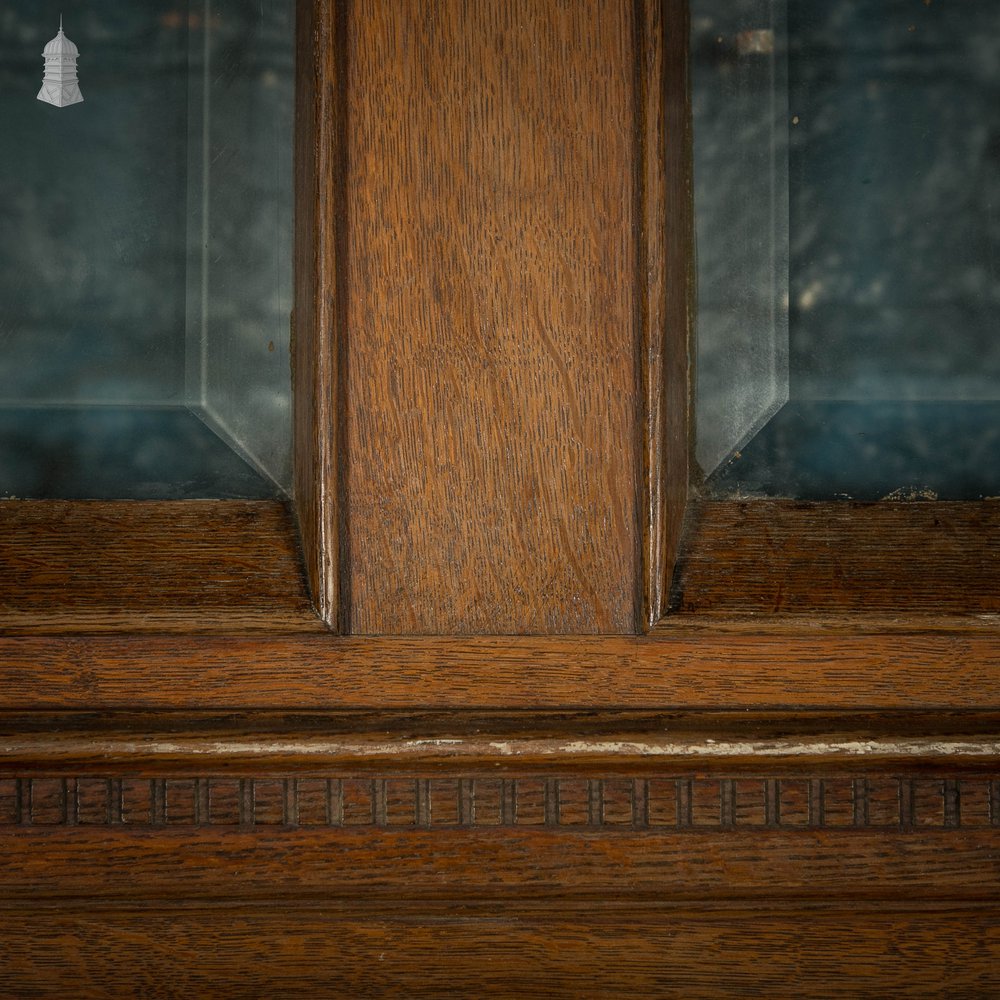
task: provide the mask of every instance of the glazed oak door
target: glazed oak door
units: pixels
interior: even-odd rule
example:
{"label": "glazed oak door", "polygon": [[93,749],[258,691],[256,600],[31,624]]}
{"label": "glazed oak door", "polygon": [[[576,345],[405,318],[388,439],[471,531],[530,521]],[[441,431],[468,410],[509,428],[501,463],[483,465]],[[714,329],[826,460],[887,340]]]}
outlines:
{"label": "glazed oak door", "polygon": [[[0,996],[733,997],[998,995],[1000,865],[1000,578],[998,502],[844,504],[731,497],[706,503],[690,463],[694,270],[689,4],[683,0],[301,0],[296,11],[294,312],[291,322],[294,469],[291,499],[0,502]],[[228,17],[227,3],[160,10],[164,23]],[[767,48],[763,36],[722,39],[721,74],[737,51]],[[269,88],[266,61],[250,60],[256,87]]]}

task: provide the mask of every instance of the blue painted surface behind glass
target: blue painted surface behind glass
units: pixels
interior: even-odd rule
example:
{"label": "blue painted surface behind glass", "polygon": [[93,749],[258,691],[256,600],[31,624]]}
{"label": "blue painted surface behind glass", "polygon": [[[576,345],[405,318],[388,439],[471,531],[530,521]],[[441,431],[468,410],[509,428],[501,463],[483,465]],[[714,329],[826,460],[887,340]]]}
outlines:
{"label": "blue painted surface behind glass", "polygon": [[[274,496],[281,490],[236,454],[250,455],[283,488],[290,483],[291,150],[294,89],[294,5],[283,0],[213,0],[207,20],[205,4],[170,0],[15,0],[0,7],[0,496],[121,498]],[[56,33],[62,13],[66,35],[78,45],[82,104],[59,109],[35,100],[43,74],[42,48]],[[202,56],[207,47],[212,63],[206,78]]]}
{"label": "blue painted surface behind glass", "polygon": [[969,499],[1000,494],[1000,5],[994,0],[793,0],[788,4],[789,156],[789,401],[757,436],[711,477],[706,490],[716,496],[756,494],[810,498],[914,496]]}
{"label": "blue painted surface behind glass", "polygon": [[[184,393],[185,255],[185,203],[187,188],[187,7],[172,0],[134,4],[111,0],[14,0],[0,12],[0,402],[180,402]],[[79,73],[84,103],[57,109],[35,99],[43,72],[42,49],[57,29],[62,11],[66,33],[80,48]]]}
{"label": "blue painted surface behind glass", "polygon": [[1000,339],[997,320],[1000,303],[1000,5],[993,0],[925,3],[921,0],[794,0],[788,4],[790,111],[800,122],[790,128],[791,399],[1000,399]]}

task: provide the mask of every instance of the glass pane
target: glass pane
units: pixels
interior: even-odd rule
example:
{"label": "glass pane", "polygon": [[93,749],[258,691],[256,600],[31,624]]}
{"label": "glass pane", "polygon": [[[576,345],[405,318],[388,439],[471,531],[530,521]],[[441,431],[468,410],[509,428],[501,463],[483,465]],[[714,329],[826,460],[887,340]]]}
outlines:
{"label": "glass pane", "polygon": [[1000,493],[1000,339],[997,335],[1000,241],[1000,7],[992,0],[964,0],[961,4],[915,0],[695,0],[693,7],[693,68],[699,293],[696,455],[710,496],[763,495],[808,498],[977,498]]}
{"label": "glass pane", "polygon": [[291,478],[289,328],[291,273],[294,5],[283,0],[261,2],[148,0],[126,4],[113,0],[16,0],[0,10],[0,370],[0,496],[90,498],[272,497],[288,492]]}

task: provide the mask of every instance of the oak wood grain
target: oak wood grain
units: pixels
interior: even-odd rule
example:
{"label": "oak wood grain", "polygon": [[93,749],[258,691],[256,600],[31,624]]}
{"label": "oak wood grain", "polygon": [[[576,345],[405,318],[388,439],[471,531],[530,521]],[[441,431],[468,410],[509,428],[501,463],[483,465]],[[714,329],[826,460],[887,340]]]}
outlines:
{"label": "oak wood grain", "polygon": [[0,829],[0,900],[47,897],[118,900],[140,897],[160,900],[229,898],[264,899],[349,899],[363,893],[368,901],[493,899],[499,902],[527,898],[623,898],[651,901],[698,902],[738,899],[969,901],[994,903],[1000,887],[1000,828],[802,828],[643,830],[552,829],[541,822],[514,827],[424,828],[382,826],[287,828],[279,822],[242,829],[160,825],[30,826]]}
{"label": "oak wood grain", "polygon": [[342,169],[344,119],[339,87],[343,85],[337,14],[341,8],[332,0],[310,0],[296,6],[295,229],[294,270],[295,296],[292,330],[294,501],[311,597],[321,617],[333,628],[340,628],[341,518],[342,397],[343,291],[339,280],[343,272]]}
{"label": "oak wood grain", "polygon": [[641,96],[641,116],[638,128],[641,146],[641,195],[639,247],[641,302],[643,421],[642,563],[643,581],[642,628],[650,628],[665,614],[688,501],[694,274],[693,173],[688,54],[690,15],[687,0],[639,4],[637,89]]}
{"label": "oak wood grain", "polygon": [[636,4],[629,0],[510,4],[504,0],[429,0],[416,4],[385,2],[346,5],[347,195],[347,493],[350,562],[349,623],[354,633],[619,633],[634,631],[638,614],[639,356],[636,229],[637,179]]}
{"label": "oak wood grain", "polygon": [[686,5],[678,0],[507,4],[494,0],[356,3],[315,0],[299,5],[295,363],[296,503],[310,589],[303,584],[289,512],[275,505],[6,507],[0,547],[0,994],[39,996],[527,995],[718,996],[993,996],[998,990],[1000,632],[996,616],[995,507],[835,511],[789,507],[708,511],[687,553],[677,604],[650,636],[329,636],[308,602],[339,632],[629,632],[660,620],[686,495],[690,248],[689,130],[684,59]]}
{"label": "oak wood grain", "polygon": [[[194,629],[201,632],[322,632],[306,591],[292,517],[283,503],[264,501],[206,501],[130,502],[6,501],[0,504],[0,631],[89,632],[179,632]],[[31,671],[45,669],[36,662]]]}
{"label": "oak wood grain", "polygon": [[979,615],[981,621],[1000,624],[1000,502],[822,503],[759,500],[751,502],[712,502],[699,507],[682,555],[675,600],[679,620],[692,616],[711,622],[713,616],[772,618],[791,616],[814,625],[839,615],[861,629],[872,616],[895,617],[917,625],[921,620],[964,619]]}
{"label": "oak wood grain", "polygon": [[[82,827],[142,833],[148,829],[315,830],[464,830],[473,849],[479,831],[542,829],[567,835],[582,831],[615,837],[627,829],[655,835],[671,832],[761,833],[770,830],[881,830],[888,834],[932,829],[998,832],[1000,789],[994,741],[991,761],[981,752],[981,772],[954,777],[957,755],[943,744],[936,757],[921,762],[915,776],[903,777],[887,768],[896,761],[872,760],[864,774],[831,772],[820,778],[793,759],[757,760],[757,771],[739,771],[739,751],[734,751],[735,766],[715,774],[711,767],[727,762],[693,754],[684,764],[691,769],[706,759],[709,774],[681,770],[668,759],[647,777],[626,776],[635,766],[611,753],[596,772],[592,761],[579,773],[571,771],[573,753],[563,748],[561,771],[509,770],[515,762],[481,758],[414,774],[391,761],[392,771],[368,772],[363,768],[331,772],[316,766],[302,776],[288,770],[248,775],[237,767],[227,772],[224,752],[204,756],[202,770],[188,773],[181,762],[170,771],[139,770],[140,758],[107,777],[107,764],[93,770],[10,777],[0,772],[0,830],[45,832]],[[775,769],[762,773],[759,769],[770,762]],[[364,752],[354,751],[363,766]]]}
{"label": "oak wood grain", "polygon": [[[590,782],[609,778],[690,780],[693,775],[750,775],[768,781],[789,777],[803,780],[888,778],[893,782],[929,778],[961,781],[975,775],[975,795],[981,798],[982,781],[994,781],[1000,742],[1000,713],[962,711],[946,713],[653,712],[627,711],[526,712],[330,711],[316,712],[160,712],[131,710],[92,712],[5,712],[0,715],[0,773],[10,779],[74,780],[78,775],[116,779],[128,774],[156,780],[184,777],[280,775],[283,782],[312,774],[328,779],[365,774],[375,777],[410,775],[421,781],[437,776],[460,780],[540,774],[558,783],[571,774]],[[9,821],[13,791],[6,785],[0,815]],[[64,799],[75,794],[64,786],[58,794]],[[722,794],[715,779],[716,800]]]}
{"label": "oak wood grain", "polygon": [[491,906],[395,906],[391,912],[376,913],[331,902],[309,906],[284,901],[279,911],[233,903],[205,906],[34,907],[0,912],[0,991],[9,996],[68,996],[106,1000],[139,996],[245,998],[314,996],[414,997],[553,997],[705,998],[896,997],[990,997],[1000,991],[1000,920],[994,907],[790,907],[731,905],[724,908],[644,907],[631,903],[593,903],[577,908],[523,905],[500,910]]}
{"label": "oak wood grain", "polygon": [[977,622],[966,628],[917,631],[805,630],[775,633],[719,629],[660,632],[647,637],[395,637],[151,635],[0,636],[0,709],[224,708],[329,709],[544,709],[589,708],[867,710],[1000,709],[1000,638],[995,625]]}

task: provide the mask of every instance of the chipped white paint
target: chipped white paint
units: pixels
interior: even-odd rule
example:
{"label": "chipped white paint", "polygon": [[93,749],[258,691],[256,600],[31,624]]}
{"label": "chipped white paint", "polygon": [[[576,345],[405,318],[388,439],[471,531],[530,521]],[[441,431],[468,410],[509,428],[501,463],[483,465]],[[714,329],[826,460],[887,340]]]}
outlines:
{"label": "chipped white paint", "polygon": [[706,740],[700,743],[682,744],[658,744],[631,742],[616,742],[600,743],[576,741],[547,752],[573,754],[625,754],[637,756],[720,757],[738,757],[863,756],[934,757],[941,756],[988,756],[1000,754],[1000,741],[876,741],[811,742],[797,743],[783,741],[763,742],[721,742]]}
{"label": "chipped white paint", "polygon": [[737,740],[647,741],[575,740],[567,742],[533,739],[486,742],[459,738],[434,738],[371,742],[334,740],[323,738],[290,741],[281,739],[173,740],[153,738],[146,740],[81,740],[74,745],[42,739],[6,742],[0,749],[0,759],[29,756],[35,760],[51,757],[98,756],[244,757],[259,758],[294,756],[352,758],[415,757],[441,755],[453,758],[495,756],[503,758],[562,757],[608,757],[702,759],[746,758],[775,759],[805,757],[896,758],[987,757],[1000,756],[1000,740],[896,739],[877,740],[809,741],[779,740],[767,741]]}

